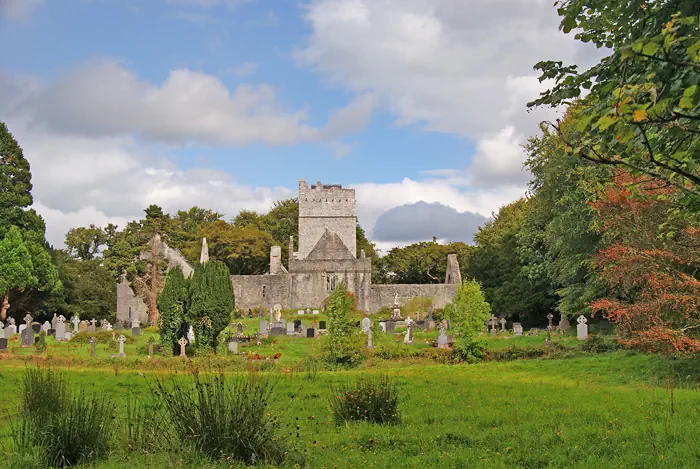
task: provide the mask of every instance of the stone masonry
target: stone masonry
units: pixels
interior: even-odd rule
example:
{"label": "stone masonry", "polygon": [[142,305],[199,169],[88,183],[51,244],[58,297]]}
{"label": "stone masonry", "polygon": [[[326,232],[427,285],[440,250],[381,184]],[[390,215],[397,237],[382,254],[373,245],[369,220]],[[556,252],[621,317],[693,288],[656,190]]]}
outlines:
{"label": "stone masonry", "polygon": [[[356,295],[358,309],[374,313],[382,307],[393,305],[397,294],[401,303],[410,301],[414,297],[432,297],[435,307],[441,308],[450,302],[462,279],[456,255],[449,255],[445,284],[407,285],[371,285],[372,259],[364,257],[364,251],[357,258],[355,195],[354,189],[345,189],[338,185],[324,185],[319,182],[309,187],[303,179],[299,183],[299,231],[298,250],[294,251],[294,242],[290,239],[290,254],[287,268],[281,263],[281,249],[278,245],[271,248],[269,273],[262,275],[232,275],[231,279],[237,308],[244,311],[250,308],[260,307],[268,309],[279,303],[283,309],[320,308],[337,285],[344,282],[347,289]],[[117,320],[131,320],[134,316],[145,323],[148,318],[146,303],[134,293],[126,280],[118,284],[117,297]],[[173,249],[156,237],[158,252],[168,260],[169,268],[180,266],[187,277],[191,275],[193,268],[179,251]],[[142,258],[150,258],[150,252],[142,254]]]}

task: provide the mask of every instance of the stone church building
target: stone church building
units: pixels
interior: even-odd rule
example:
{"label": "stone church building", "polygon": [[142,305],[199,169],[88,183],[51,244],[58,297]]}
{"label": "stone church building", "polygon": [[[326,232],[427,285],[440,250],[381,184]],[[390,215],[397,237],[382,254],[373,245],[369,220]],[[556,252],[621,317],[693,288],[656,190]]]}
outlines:
{"label": "stone church building", "polygon": [[[294,251],[293,238],[289,242],[289,256],[287,268],[282,263],[280,246],[271,247],[269,273],[262,275],[232,275],[231,279],[237,308],[242,311],[258,307],[268,309],[279,303],[283,309],[319,309],[338,284],[344,282],[347,289],[355,294],[358,309],[374,313],[382,307],[394,305],[396,295],[402,304],[416,297],[432,297],[434,306],[440,308],[449,303],[461,281],[461,274],[455,253],[449,255],[445,282],[441,284],[395,284],[373,285],[371,281],[372,261],[361,251],[358,259],[356,251],[356,210],[355,191],[338,185],[308,184],[302,179],[299,184],[298,250]],[[146,323],[148,316],[146,302],[136,295],[126,281],[121,281],[117,289],[117,320],[125,322],[136,317]],[[156,237],[157,250],[168,262],[169,268],[179,266],[188,277],[194,268],[180,253]]]}

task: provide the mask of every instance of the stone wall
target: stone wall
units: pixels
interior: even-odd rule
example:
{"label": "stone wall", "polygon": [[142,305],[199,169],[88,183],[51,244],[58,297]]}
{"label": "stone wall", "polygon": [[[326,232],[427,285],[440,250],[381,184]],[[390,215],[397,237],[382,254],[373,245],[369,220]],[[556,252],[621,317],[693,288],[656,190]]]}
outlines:
{"label": "stone wall", "polygon": [[337,185],[323,185],[319,183],[310,187],[302,179],[299,183],[299,228],[298,259],[305,259],[323,235],[327,229],[338,235],[354,258],[356,255],[356,226],[355,193],[354,189],[345,189]]}
{"label": "stone wall", "polygon": [[383,306],[387,306],[391,307],[394,303],[396,293],[398,293],[400,304],[405,304],[415,297],[432,297],[434,308],[442,308],[451,302],[453,297],[457,290],[458,284],[389,284],[387,285],[371,285],[371,296],[370,313],[376,313]]}
{"label": "stone wall", "polygon": [[236,305],[239,311],[245,311],[257,307],[262,307],[266,309],[272,308],[276,304],[280,304],[284,310],[292,307],[289,302],[291,285],[291,274],[280,274],[278,275],[233,275],[231,278]]}
{"label": "stone wall", "polygon": [[132,318],[137,318],[144,324],[148,322],[148,309],[147,305],[143,299],[135,294],[128,281],[123,277],[117,285],[117,305],[116,320],[130,326]]}

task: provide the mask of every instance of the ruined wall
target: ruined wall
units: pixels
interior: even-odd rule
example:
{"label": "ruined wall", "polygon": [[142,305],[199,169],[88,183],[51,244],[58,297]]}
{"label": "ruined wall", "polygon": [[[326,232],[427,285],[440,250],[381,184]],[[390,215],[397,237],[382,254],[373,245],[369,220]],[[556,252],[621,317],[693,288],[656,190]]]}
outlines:
{"label": "ruined wall", "polygon": [[450,303],[459,285],[455,284],[390,284],[386,285],[371,285],[371,298],[370,313],[376,313],[383,306],[391,306],[394,304],[395,294],[398,293],[400,304],[405,304],[415,297],[431,297],[434,299],[433,306],[436,308],[441,308]]}
{"label": "ruined wall", "polygon": [[278,275],[234,275],[230,277],[232,283],[236,306],[239,311],[246,311],[250,308],[263,307],[267,309],[272,307],[276,304],[280,304],[284,310],[291,307],[289,300],[290,296],[291,280],[290,274],[283,273]]}
{"label": "ruined wall", "polygon": [[131,323],[132,318],[137,318],[144,324],[148,322],[148,307],[144,300],[140,297],[136,296],[128,281],[124,277],[117,283],[117,305],[116,320],[128,325]]}
{"label": "ruined wall", "polygon": [[345,189],[337,185],[323,185],[319,183],[310,187],[302,179],[299,183],[299,242],[297,258],[301,260],[305,259],[323,235],[327,229],[338,235],[354,258],[356,255],[356,226],[355,193],[354,189]]}
{"label": "ruined wall", "polygon": [[[346,289],[356,294],[357,308],[368,311],[370,307],[371,259],[365,258],[361,259],[290,260],[289,266],[292,277],[292,285],[290,303],[292,308],[315,307],[320,308],[331,292],[330,287],[345,282]],[[329,276],[335,278],[329,286]]]}

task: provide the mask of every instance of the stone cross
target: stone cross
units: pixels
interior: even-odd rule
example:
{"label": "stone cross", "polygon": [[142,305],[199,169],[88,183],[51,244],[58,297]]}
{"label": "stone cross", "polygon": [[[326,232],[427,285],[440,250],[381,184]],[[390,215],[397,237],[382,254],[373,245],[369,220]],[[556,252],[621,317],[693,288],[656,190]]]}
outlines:
{"label": "stone cross", "polygon": [[0,339],[4,339],[5,337],[5,332],[4,330],[5,326],[0,320]]}
{"label": "stone cross", "polygon": [[185,346],[187,345],[188,341],[183,336],[178,342],[178,343],[180,346],[180,357],[186,358],[187,356],[185,350]]}
{"label": "stone cross", "polygon": [[369,330],[370,328],[371,322],[369,318],[368,317],[364,317],[362,321],[362,331],[365,332]]}
{"label": "stone cross", "polygon": [[126,341],[126,337],[124,335],[120,335],[118,339],[117,339],[119,343],[119,355],[120,357],[124,357],[126,356],[124,352],[124,342]]}
{"label": "stone cross", "polygon": [[434,307],[430,306],[428,308],[428,320],[431,321],[433,320],[433,308]]}
{"label": "stone cross", "polygon": [[80,321],[78,317],[77,316],[73,316],[72,321],[71,321],[74,327],[74,332],[76,332],[77,333],[79,329],[79,325]]}
{"label": "stone cross", "polygon": [[505,331],[506,320],[505,318],[501,318],[499,322],[500,322],[501,326],[501,330],[502,332]]}
{"label": "stone cross", "polygon": [[31,324],[33,319],[31,315],[28,313],[27,313],[24,319],[27,328],[31,328]]}
{"label": "stone cross", "polygon": [[407,329],[406,334],[404,338],[404,344],[412,344],[412,340],[413,336],[412,332],[413,328],[412,323],[408,323],[407,325]]}
{"label": "stone cross", "polygon": [[97,341],[95,337],[91,337],[89,340],[89,342],[91,346],[91,356],[96,356],[96,347]]}
{"label": "stone cross", "polygon": [[447,337],[445,328],[440,327],[440,334],[437,341],[438,347],[439,348],[448,348],[448,339]]}
{"label": "stone cross", "polygon": [[373,348],[372,339],[372,333],[371,329],[368,329],[367,332],[367,349],[371,350]]}
{"label": "stone cross", "polygon": [[577,340],[587,340],[588,336],[588,332],[587,319],[582,315],[580,315],[577,320],[578,325],[577,326]]}
{"label": "stone cross", "polygon": [[495,329],[496,325],[496,319],[495,315],[492,314],[489,320],[489,325],[493,328],[491,329]]}
{"label": "stone cross", "polygon": [[398,305],[399,303],[399,296],[397,291],[394,296],[394,305]]}
{"label": "stone cross", "polygon": [[550,313],[546,316],[548,320],[548,323],[549,321],[548,327],[553,327],[553,325],[552,320],[554,316]]}

